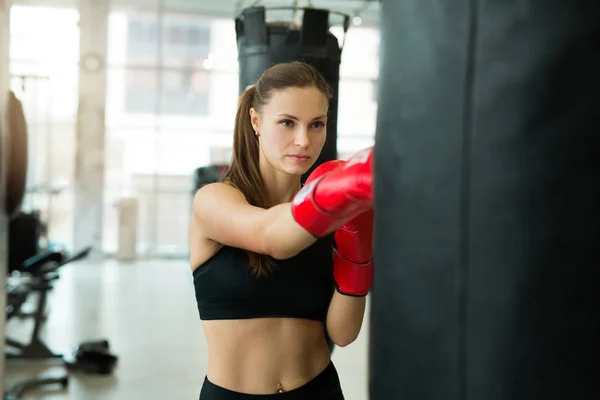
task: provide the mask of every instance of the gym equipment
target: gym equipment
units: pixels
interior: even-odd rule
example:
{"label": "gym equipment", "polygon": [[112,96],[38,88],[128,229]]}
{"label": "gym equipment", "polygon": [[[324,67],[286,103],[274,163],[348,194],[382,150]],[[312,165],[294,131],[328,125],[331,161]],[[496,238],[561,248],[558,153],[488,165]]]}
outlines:
{"label": "gym equipment", "polygon": [[222,164],[216,164],[197,168],[193,174],[193,190],[192,195],[195,195],[198,190],[204,185],[217,182],[221,180],[228,170],[229,166]]}
{"label": "gym equipment", "polygon": [[331,161],[321,165],[308,177],[307,182],[293,198],[291,204],[292,216],[299,225],[314,236],[320,238],[324,237],[334,232],[366,210],[372,207],[373,201],[373,148],[357,152],[345,162]]}
{"label": "gym equipment", "polygon": [[[87,257],[91,251],[91,247],[86,247],[69,258],[64,251],[46,251],[27,260],[21,269],[9,277],[7,288],[7,315],[6,320],[16,317],[34,317],[34,326],[29,343],[24,344],[10,338],[6,338],[6,346],[18,351],[7,352],[6,357],[8,361],[18,360],[23,361],[40,360],[61,362],[69,371],[76,370],[100,374],[111,374],[117,364],[117,357],[109,353],[109,345],[107,340],[92,342],[85,342],[76,347],[71,355],[63,355],[52,352],[48,347],[39,337],[40,328],[46,318],[45,313],[47,293],[52,289],[51,282],[58,279],[58,269],[67,264]],[[58,385],[63,389],[68,386],[69,379],[68,374],[56,377],[43,377],[21,381],[15,385],[5,394],[5,400],[19,398],[27,391],[39,388]],[[30,295],[34,293],[38,294],[38,299],[34,312],[26,313],[22,311],[22,307]]]}
{"label": "gym equipment", "polygon": [[69,381],[68,376],[63,376],[59,377],[54,377],[40,378],[33,380],[25,380],[18,383],[11,388],[4,396],[4,400],[15,400],[20,399],[23,394],[28,391],[45,387],[58,385],[59,389],[63,390],[67,388]]}
{"label": "gym equipment", "polygon": [[599,230],[600,222],[600,131],[597,114],[600,101],[600,2],[593,0],[562,2],[530,0],[504,2],[417,0],[383,2],[381,17],[382,39],[375,167],[375,255],[377,264],[372,295],[369,372],[370,399],[467,400],[598,399],[600,392],[596,374],[600,294],[596,274],[600,261]]}
{"label": "gym equipment", "polygon": [[305,180],[315,167],[326,161],[337,159],[337,129],[339,73],[343,43],[340,47],[337,39],[329,30],[331,25],[329,19],[331,13],[343,17],[343,28],[344,38],[349,27],[350,16],[328,10],[305,7],[270,7],[269,11],[288,11],[295,16],[302,12],[302,26],[297,25],[295,21],[288,23],[282,21],[266,22],[266,7],[246,7],[235,20],[239,66],[239,90],[240,94],[249,86],[255,83],[265,70],[277,63],[295,61],[303,61],[315,67],[324,77],[331,87],[334,95],[330,102],[327,126],[327,139],[320,156],[313,167],[304,175]]}
{"label": "gym equipment", "polygon": [[[53,266],[49,270],[48,266],[54,264],[65,265],[63,263],[75,261],[72,259],[66,262],[66,252],[64,248],[58,249],[57,247],[52,249],[46,249],[24,261],[20,271],[35,276],[39,276],[47,273],[52,269],[58,268]],[[82,254],[80,258],[87,256],[87,253],[92,249],[87,247],[84,251],[85,255]]]}
{"label": "gym equipment", "polygon": [[[16,316],[30,316],[34,318],[34,325],[29,342],[25,344],[11,338],[6,338],[6,345],[14,350],[6,353],[7,360],[44,360],[61,359],[63,355],[52,352],[39,336],[40,329],[45,319],[46,304],[48,292],[53,288],[51,282],[58,278],[56,271],[61,267],[67,264],[87,257],[92,248],[88,246],[71,257],[65,259],[62,254],[58,258],[56,253],[51,252],[45,253],[45,258],[40,256],[26,263],[29,267],[29,276],[9,277],[7,288],[7,320]],[[33,313],[22,313],[21,308],[29,296],[33,293],[37,294],[37,304]]]}
{"label": "gym equipment", "polygon": [[3,150],[2,156],[7,158],[7,162],[6,185],[4,193],[4,211],[9,218],[18,210],[24,197],[27,172],[27,158],[28,154],[27,149],[27,125],[22,105],[13,92],[7,92],[5,115],[7,119],[5,126],[7,130],[5,138],[7,144],[7,148]]}
{"label": "gym equipment", "polygon": [[117,364],[118,358],[116,355],[110,353],[110,348],[108,340],[101,340],[99,341],[85,342],[76,347],[71,355],[64,357],[66,367],[70,370],[76,370],[90,373],[106,375],[112,373]]}
{"label": "gym equipment", "polygon": [[40,254],[40,240],[46,229],[40,218],[40,211],[25,212],[21,211],[17,211],[9,221],[9,226],[8,269],[9,273],[23,268],[23,263],[30,258]]}

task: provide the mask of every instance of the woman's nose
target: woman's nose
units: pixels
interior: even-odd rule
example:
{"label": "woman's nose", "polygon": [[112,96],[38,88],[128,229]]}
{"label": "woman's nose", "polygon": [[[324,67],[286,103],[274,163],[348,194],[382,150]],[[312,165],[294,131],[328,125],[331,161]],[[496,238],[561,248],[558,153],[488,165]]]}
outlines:
{"label": "woman's nose", "polygon": [[310,144],[310,139],[309,141],[308,133],[306,128],[299,128],[296,133],[295,138],[295,144],[300,147],[305,148]]}

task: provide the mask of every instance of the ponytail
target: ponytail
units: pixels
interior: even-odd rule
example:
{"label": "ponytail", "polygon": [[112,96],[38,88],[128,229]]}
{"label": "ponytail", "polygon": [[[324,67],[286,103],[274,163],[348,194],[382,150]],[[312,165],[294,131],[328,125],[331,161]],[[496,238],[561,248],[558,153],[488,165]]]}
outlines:
{"label": "ponytail", "polygon": [[[250,205],[267,209],[267,204],[265,186],[259,169],[259,146],[258,137],[255,133],[251,122],[250,111],[256,104],[255,98],[257,90],[255,85],[247,88],[239,98],[235,121],[232,160],[228,171],[223,178],[222,181],[231,185],[242,192]],[[264,275],[273,271],[274,261],[270,256],[247,251],[249,258],[249,269],[257,276]]]}

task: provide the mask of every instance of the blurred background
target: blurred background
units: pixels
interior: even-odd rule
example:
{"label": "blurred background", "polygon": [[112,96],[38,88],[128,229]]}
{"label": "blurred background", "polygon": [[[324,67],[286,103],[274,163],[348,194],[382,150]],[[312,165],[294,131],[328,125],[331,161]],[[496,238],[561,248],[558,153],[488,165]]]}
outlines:
{"label": "blurred background", "polygon": [[[116,254],[118,239],[118,206],[120,198],[134,196],[139,200],[138,256],[187,257],[187,228],[194,170],[199,167],[227,163],[231,157],[232,131],[238,94],[238,58],[234,17],[240,5],[253,3],[228,0],[126,0],[112,1],[102,0],[108,3],[106,84],[105,93],[84,93],[88,96],[105,97],[106,120],[103,151],[89,148],[85,157],[103,157],[104,181],[96,183],[103,193],[101,248],[105,255]],[[95,26],[83,25],[78,8],[82,3],[58,0],[14,1],[10,11],[10,87],[22,100],[29,126],[31,159],[27,181],[28,195],[23,207],[40,209],[48,222],[49,235],[71,246],[78,243],[74,237],[74,181],[76,165],[75,136],[80,93],[78,75],[82,35],[100,35]],[[315,6],[343,12],[356,16],[345,40],[340,68],[338,130],[337,146],[340,159],[373,143],[376,119],[376,99],[379,57],[378,2],[334,0],[310,2]],[[291,5],[291,1],[264,1],[265,5]],[[342,27],[334,26],[331,31],[341,37]]]}
{"label": "blurred background", "polygon": [[[8,357],[3,370],[5,390],[26,387],[18,384],[32,378],[47,378],[60,387],[27,390],[27,398],[62,399],[196,399],[205,373],[206,349],[195,302],[188,262],[188,227],[193,194],[200,184],[199,175],[230,162],[234,119],[239,91],[239,66],[235,19],[247,7],[303,6],[332,10],[330,31],[342,47],[337,112],[337,158],[343,159],[375,142],[379,61],[379,1],[359,0],[288,1],[184,0],[4,0],[0,37],[6,37],[5,52],[0,52],[0,63],[6,71],[6,86],[20,102],[27,124],[28,161],[24,195],[18,212],[2,225],[11,231],[8,247],[13,253],[7,269],[5,330],[8,344],[21,341],[21,356]],[[336,348],[333,355],[348,400],[367,399],[367,315],[360,338],[348,348]],[[97,351],[101,347],[118,362],[107,371],[64,370],[64,354],[74,354],[87,344]],[[47,258],[35,264],[16,251],[33,233],[35,240],[30,247]],[[296,18],[289,11],[275,11],[268,16],[275,21]],[[35,216],[28,232],[13,230],[13,225],[27,226]],[[58,358],[59,364],[48,368],[46,360]],[[61,388],[60,379],[69,376],[68,388]],[[344,30],[343,15],[350,24]]]}

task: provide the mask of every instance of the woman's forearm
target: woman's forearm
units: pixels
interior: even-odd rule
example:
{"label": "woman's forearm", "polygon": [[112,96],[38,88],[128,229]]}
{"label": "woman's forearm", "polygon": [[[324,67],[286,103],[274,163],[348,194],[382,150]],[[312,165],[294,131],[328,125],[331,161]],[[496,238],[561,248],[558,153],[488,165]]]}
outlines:
{"label": "woman's forearm", "polygon": [[341,347],[345,347],[355,341],[359,334],[361,329],[366,307],[366,296],[356,297],[343,295],[335,291],[328,310],[326,325],[327,331],[331,340],[337,345]]}
{"label": "woman's forearm", "polygon": [[296,222],[292,214],[291,203],[284,203],[271,208],[266,212],[269,222],[266,226],[263,235],[263,248],[265,248],[267,253],[276,259],[286,259],[294,256],[315,242],[318,239],[312,235]]}

